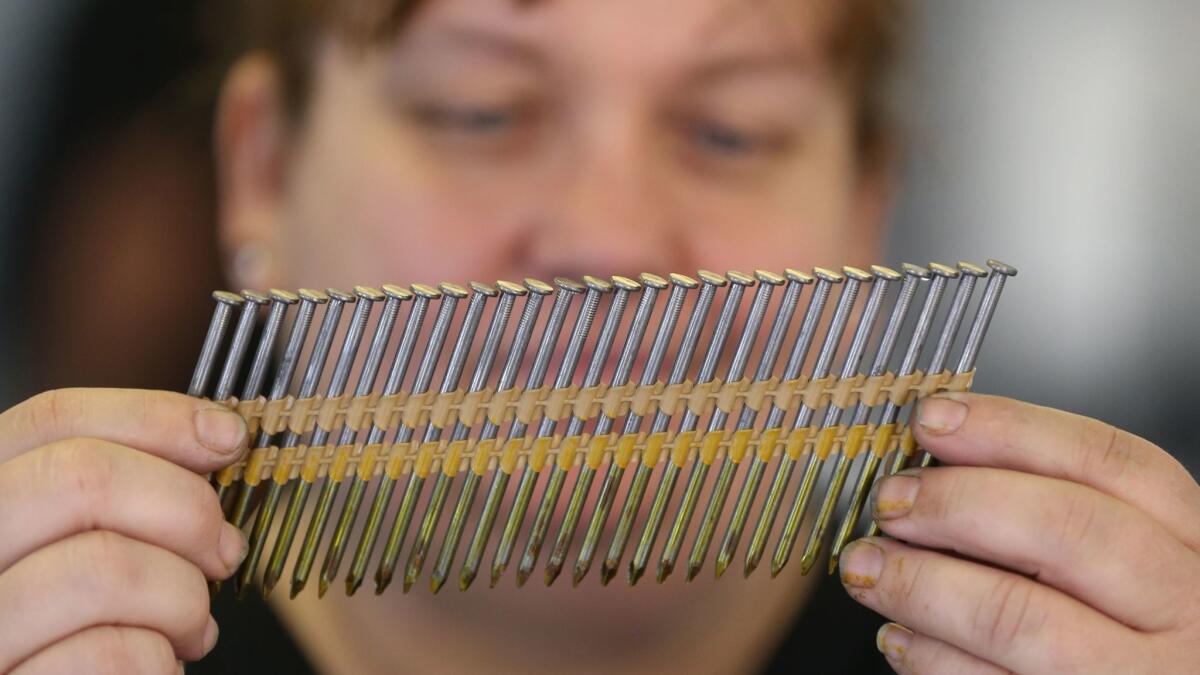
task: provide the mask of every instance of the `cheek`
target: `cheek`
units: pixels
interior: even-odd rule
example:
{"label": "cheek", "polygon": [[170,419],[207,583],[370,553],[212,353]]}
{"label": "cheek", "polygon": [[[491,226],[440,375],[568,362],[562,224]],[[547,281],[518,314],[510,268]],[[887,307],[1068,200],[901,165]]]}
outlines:
{"label": "cheek", "polygon": [[307,284],[402,283],[504,278],[512,235],[496,200],[462,190],[456,183],[441,178],[436,168],[419,160],[420,155],[391,129],[348,115],[325,126],[314,126],[308,141],[294,159],[296,168],[288,195],[288,232],[291,239],[285,246],[286,267],[295,281]]}
{"label": "cheek", "polygon": [[844,264],[865,264],[880,252],[875,230],[858,221],[864,199],[850,125],[851,115],[841,98],[830,96],[805,139],[792,155],[751,185],[728,190],[678,186],[675,201],[681,222],[692,223],[696,230],[695,247],[700,263],[716,267],[725,260],[730,267],[746,270],[757,268],[778,270],[788,267],[806,269],[816,266],[838,267]]}
{"label": "cheek", "polygon": [[703,264],[714,265],[720,262],[737,269],[760,268],[778,270],[788,267],[837,266],[854,262],[851,258],[860,248],[852,215],[856,194],[852,172],[846,167],[839,167],[837,160],[811,158],[790,169],[784,181],[751,193],[724,194],[714,191],[694,193],[681,214],[683,221],[695,224],[697,257]]}

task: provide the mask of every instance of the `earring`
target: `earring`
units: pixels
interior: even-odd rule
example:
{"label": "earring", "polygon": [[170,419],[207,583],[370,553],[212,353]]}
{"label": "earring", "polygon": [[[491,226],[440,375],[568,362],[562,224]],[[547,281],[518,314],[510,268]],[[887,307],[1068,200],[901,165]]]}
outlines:
{"label": "earring", "polygon": [[237,286],[245,288],[262,289],[266,287],[272,260],[271,254],[266,247],[259,243],[248,243],[240,246],[235,250],[232,258],[230,271],[232,279]]}

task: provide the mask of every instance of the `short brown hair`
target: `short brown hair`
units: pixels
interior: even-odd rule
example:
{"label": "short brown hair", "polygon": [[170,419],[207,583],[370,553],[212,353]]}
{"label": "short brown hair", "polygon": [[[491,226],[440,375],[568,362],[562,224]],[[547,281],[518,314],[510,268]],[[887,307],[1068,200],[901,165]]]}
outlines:
{"label": "short brown hair", "polygon": [[[250,49],[263,49],[272,55],[280,65],[288,108],[296,115],[302,114],[309,93],[312,49],[319,34],[328,30],[353,44],[374,45],[393,38],[426,0],[258,0],[248,3],[236,2],[238,20],[223,12],[220,28],[229,57]],[[886,156],[895,132],[888,91],[907,31],[907,0],[835,0],[839,13],[828,42],[829,54],[845,75],[856,104],[857,140],[862,161],[872,165]],[[514,0],[517,4],[530,5],[540,0]]]}

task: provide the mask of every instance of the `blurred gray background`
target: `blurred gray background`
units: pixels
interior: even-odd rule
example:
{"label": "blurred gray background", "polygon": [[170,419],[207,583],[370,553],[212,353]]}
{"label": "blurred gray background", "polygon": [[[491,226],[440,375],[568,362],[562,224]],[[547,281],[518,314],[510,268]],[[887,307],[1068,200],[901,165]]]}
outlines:
{"label": "blurred gray background", "polygon": [[1200,289],[1196,263],[1200,241],[1200,3],[1171,0],[1059,0],[1055,2],[930,0],[920,3],[920,27],[910,74],[913,97],[905,102],[911,144],[905,185],[891,242],[894,259],[998,257],[1021,271],[1007,289],[981,359],[978,388],[1101,417],[1152,439],[1177,453],[1195,473],[1200,467],[1200,441],[1192,397],[1200,377]]}
{"label": "blurred gray background", "polygon": [[[1089,414],[1126,427],[1172,450],[1195,471],[1200,468],[1200,443],[1191,396],[1200,375],[1200,295],[1194,262],[1200,242],[1200,2],[1111,0],[999,1],[928,0],[917,3],[918,29],[902,101],[909,145],[903,187],[890,242],[892,262],[998,258],[1019,267],[1021,273],[1008,287],[983,355],[977,388]],[[0,236],[7,237],[23,224],[13,204],[37,145],[60,47],[63,23],[77,16],[82,0],[0,1]],[[9,401],[21,390],[23,362],[8,358],[0,375],[0,400]]]}

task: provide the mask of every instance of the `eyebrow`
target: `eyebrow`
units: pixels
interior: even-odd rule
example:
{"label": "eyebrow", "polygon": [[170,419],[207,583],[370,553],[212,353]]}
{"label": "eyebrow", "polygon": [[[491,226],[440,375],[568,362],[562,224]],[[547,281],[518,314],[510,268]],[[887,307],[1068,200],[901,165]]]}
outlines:
{"label": "eyebrow", "polygon": [[435,35],[436,41],[447,43],[453,46],[464,47],[477,50],[489,56],[497,57],[535,67],[543,67],[547,60],[543,52],[534,46],[518,38],[495,31],[469,26],[450,26],[437,29]]}
{"label": "eyebrow", "polygon": [[688,73],[687,80],[700,84],[709,84],[748,74],[764,74],[807,75],[814,72],[815,67],[813,62],[797,52],[789,50],[784,51],[744,54],[716,58],[703,62]]}
{"label": "eyebrow", "polygon": [[[815,65],[812,59],[795,50],[781,50],[731,54],[712,57],[702,57],[693,65],[688,66],[683,78],[687,82],[699,85],[713,84],[739,76],[762,74],[805,75],[814,73]],[[430,38],[431,43],[475,50],[486,56],[504,59],[535,68],[547,67],[548,59],[544,51],[531,42],[515,36],[483,27],[467,25],[452,25],[438,28]]]}

